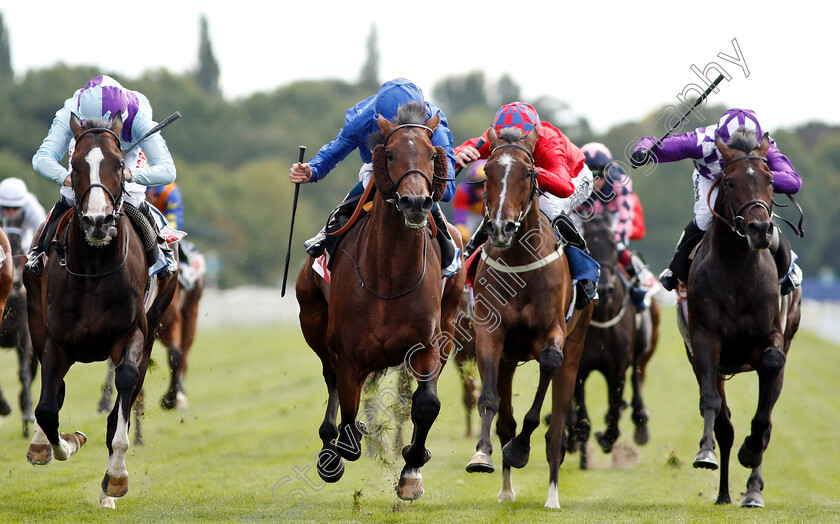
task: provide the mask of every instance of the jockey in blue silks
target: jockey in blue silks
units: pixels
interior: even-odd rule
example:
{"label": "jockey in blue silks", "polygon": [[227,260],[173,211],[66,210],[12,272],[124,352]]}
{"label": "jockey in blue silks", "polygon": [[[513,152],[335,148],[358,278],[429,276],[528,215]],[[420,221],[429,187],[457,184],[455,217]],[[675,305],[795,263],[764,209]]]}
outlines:
{"label": "jockey in blue silks", "polygon": [[[372,148],[368,141],[371,135],[380,131],[377,121],[380,116],[392,121],[396,117],[398,108],[409,102],[425,103],[428,119],[436,114],[440,115],[440,123],[435,129],[431,140],[433,145],[443,147],[446,152],[449,165],[449,178],[454,180],[455,162],[452,137],[445,114],[433,104],[425,100],[422,91],[413,83],[401,77],[384,83],[377,93],[359,102],[346,111],[345,122],[335,139],[322,147],[309,163],[296,163],[291,166],[290,179],[293,183],[316,182],[322,179],[341,161],[357,148],[363,164],[359,173],[359,181],[346,196],[344,201],[360,196],[369,182],[372,174]],[[460,268],[460,252],[448,231],[446,220],[437,202],[430,211],[437,226],[443,261],[443,277],[450,276]],[[326,233],[337,220],[342,211],[340,207],[331,216],[331,220],[315,237],[305,242],[306,251],[315,259],[323,253],[327,237]],[[448,181],[442,201],[449,202],[457,191],[454,181]]]}
{"label": "jockey in blue silks", "polygon": [[[118,112],[122,114],[123,125],[120,139],[122,151],[127,150],[157,124],[153,119],[153,111],[148,99],[141,93],[127,89],[114,79],[104,74],[94,78],[68,98],[57,112],[48,133],[32,160],[33,169],[46,178],[61,186],[61,196],[49,214],[38,243],[30,252],[27,268],[39,277],[43,270],[43,255],[47,250],[61,216],[73,206],[75,195],[72,187],[71,170],[59,163],[68,153],[72,154],[75,143],[69,124],[71,114],[75,114],[83,124],[86,119],[111,120]],[[144,140],[142,147],[134,148],[124,159],[124,176],[126,181],[123,195],[124,205],[134,207],[146,217],[146,221],[134,221],[134,213],[127,213],[135,227],[160,238],[151,209],[145,202],[145,186],[170,184],[176,177],[176,169],[167,145],[160,133],[155,133]],[[153,267],[158,257],[158,246],[154,246],[147,253],[148,264]]]}

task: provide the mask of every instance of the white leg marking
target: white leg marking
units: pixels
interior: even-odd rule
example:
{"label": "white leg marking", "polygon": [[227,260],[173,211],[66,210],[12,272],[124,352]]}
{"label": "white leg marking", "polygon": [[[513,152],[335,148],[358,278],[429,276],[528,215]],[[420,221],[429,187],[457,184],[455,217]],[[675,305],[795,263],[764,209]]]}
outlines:
{"label": "white leg marking", "polygon": [[115,504],[116,498],[106,495],[104,491],[100,489],[99,499],[100,507],[105,508],[111,509],[115,509]]}
{"label": "white leg marking", "polygon": [[505,173],[502,179],[502,190],[500,194],[499,205],[497,212],[496,219],[497,221],[501,221],[502,210],[505,202],[508,178],[514,159],[510,154],[502,154],[498,161],[499,164],[505,167]]}
{"label": "white leg marking", "polygon": [[546,508],[559,509],[559,501],[558,488],[556,483],[550,481],[548,492],[548,496],[545,505]]}
{"label": "white leg marking", "polygon": [[[87,207],[85,214],[93,215],[106,214],[108,202],[106,200],[104,190],[98,186],[90,190]],[[100,165],[104,159],[104,155],[99,147],[94,147],[85,158],[90,167],[90,184],[101,184]]]}
{"label": "white leg marking", "polygon": [[53,452],[54,456],[57,460],[63,461],[68,459],[77,449],[70,445],[67,441],[62,438],[59,438],[59,445],[52,445]]}
{"label": "white leg marking", "polygon": [[515,492],[512,486],[511,472],[510,468],[504,467],[502,474],[502,486],[500,491],[498,497],[499,502],[515,501],[516,497]]}
{"label": "white leg marking", "polygon": [[45,434],[36,421],[34,424],[35,428],[35,433],[31,441],[31,444],[45,444],[49,445],[50,443],[48,439]]}
{"label": "white leg marking", "polygon": [[113,478],[125,478],[128,474],[125,463],[126,452],[129,446],[128,427],[128,422],[124,416],[122,406],[121,399],[118,397],[117,402],[119,401],[117,427],[112,442],[112,446],[113,452],[109,458],[109,462],[107,470],[108,475]]}

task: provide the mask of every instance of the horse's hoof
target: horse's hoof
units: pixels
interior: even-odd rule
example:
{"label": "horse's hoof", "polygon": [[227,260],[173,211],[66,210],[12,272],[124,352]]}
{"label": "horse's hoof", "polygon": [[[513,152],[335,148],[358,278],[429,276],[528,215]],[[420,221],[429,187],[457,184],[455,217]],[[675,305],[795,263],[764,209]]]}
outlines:
{"label": "horse's hoof", "polygon": [[477,451],[472,459],[468,463],[465,470],[470,473],[493,473],[495,469],[490,456],[482,451]]}
{"label": "horse's hoof", "polygon": [[102,481],[102,490],[106,496],[118,498],[123,496],[128,492],[129,484],[128,476],[121,478],[113,478],[106,472]]}
{"label": "horse's hoof", "polygon": [[693,464],[693,467],[697,468],[715,470],[719,467],[715,452],[712,450],[700,450],[695,457]]}
{"label": "horse's hoof", "polygon": [[498,495],[498,500],[500,503],[507,502],[514,502],[516,499],[516,495],[512,488],[507,490],[501,489]]}
{"label": "horse's hoof", "polygon": [[529,459],[530,447],[522,448],[516,445],[515,440],[511,440],[502,448],[502,455],[504,463],[515,468],[520,469],[527,465]]}
{"label": "horse's hoof", "polygon": [[330,449],[322,449],[319,453],[316,468],[321,479],[328,483],[335,483],[342,477],[345,471],[345,464],[343,459],[334,451]]}
{"label": "horse's hoof", "polygon": [[104,490],[100,490],[99,499],[100,507],[110,509],[115,509],[115,498],[109,496],[105,494]]}
{"label": "horse's hoof", "polygon": [[11,413],[12,409],[10,405],[8,403],[4,398],[0,397],[0,416],[7,416]]}
{"label": "horse's hoof", "polygon": [[634,442],[638,445],[645,445],[649,440],[649,432],[647,426],[641,425],[643,426],[636,426],[634,434]]}
{"label": "horse's hoof", "polygon": [[596,440],[604,453],[610,453],[613,447],[614,441],[612,441],[607,437],[605,433],[601,432],[596,432],[594,435]]}
{"label": "horse's hoof", "polygon": [[86,435],[78,430],[73,433],[61,433],[59,437],[68,442],[72,446],[76,446],[76,452],[86,443],[87,439]]}
{"label": "horse's hoof", "polygon": [[188,403],[186,395],[183,392],[179,391],[176,396],[175,406],[177,410],[182,411],[186,411],[188,408]]}
{"label": "horse's hoof", "polygon": [[716,505],[723,505],[730,504],[731,500],[728,495],[724,497],[720,496],[718,497],[715,502]]}
{"label": "horse's hoof", "polygon": [[754,451],[747,446],[747,441],[746,439],[738,451],[738,459],[741,465],[746,468],[753,469],[761,465],[763,456],[763,450]]}
{"label": "horse's hoof", "polygon": [[53,458],[52,447],[50,444],[30,444],[27,454],[28,461],[33,465],[45,465],[51,462]]}
{"label": "horse's hoof", "polygon": [[[424,457],[422,463],[424,465],[431,459],[432,455],[431,451],[427,448],[424,448]],[[401,454],[404,460],[406,460],[406,457],[412,445],[407,445],[402,449]]]}
{"label": "horse's hoof", "polygon": [[423,481],[419,469],[405,467],[402,472],[396,491],[399,498],[403,500],[418,500],[424,493]]}
{"label": "horse's hoof", "polygon": [[97,406],[97,413],[102,414],[111,413],[109,412],[114,408],[109,399],[102,398]]}
{"label": "horse's hoof", "polygon": [[339,429],[339,434],[335,442],[335,449],[340,456],[346,460],[355,461],[361,457],[361,432],[354,432],[355,427],[350,425],[345,425]]}
{"label": "horse's hoof", "polygon": [[763,498],[761,492],[757,491],[748,491],[745,495],[743,500],[741,503],[741,507],[758,508],[764,508],[764,503]]}

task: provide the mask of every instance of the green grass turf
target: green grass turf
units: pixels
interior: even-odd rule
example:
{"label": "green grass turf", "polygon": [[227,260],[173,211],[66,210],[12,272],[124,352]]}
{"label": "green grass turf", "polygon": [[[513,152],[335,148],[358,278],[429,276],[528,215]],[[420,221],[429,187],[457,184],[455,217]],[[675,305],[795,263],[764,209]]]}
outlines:
{"label": "green grass turf", "polygon": [[[317,358],[305,344],[296,325],[201,331],[194,347],[186,384],[191,407],[185,412],[164,412],[157,403],[168,383],[165,352],[159,345],[153,353],[158,365],[146,377],[145,445],[130,447],[127,458],[131,489],[113,511],[98,508],[99,484],[108,462],[104,440],[105,416],[94,413],[105,370],[105,364],[74,365],[67,378],[67,399],[61,414],[61,431],[85,431],[89,442],[69,460],[33,468],[25,459],[28,442],[21,437],[18,407],[0,423],[0,521],[114,521],[161,522],[202,521],[331,521],[524,522],[554,520],[581,522],[840,522],[840,453],[838,446],[840,348],[803,332],[795,338],[787,363],[785,387],[773,413],[773,434],[763,463],[765,509],[751,510],[737,507],[749,473],[732,457],[730,490],[734,505],[715,506],[719,473],[690,467],[703,429],[698,409],[698,388],[677,332],[672,308],[665,307],[660,346],[650,364],[644,394],[651,413],[651,441],[642,448],[632,443],[629,413],[624,414],[619,448],[632,456],[626,469],[610,469],[611,458],[596,450],[592,455],[593,470],[580,472],[577,453],[568,455],[559,475],[560,510],[545,510],[548,472],[544,452],[544,426],[534,434],[530,464],[512,473],[517,502],[499,504],[500,469],[494,474],[467,474],[463,468],[474,452],[475,438],[464,438],[464,412],[455,365],[446,366],[440,381],[441,413],[429,437],[433,459],[422,469],[427,494],[413,503],[398,501],[393,490],[402,463],[389,451],[349,463],[339,484],[324,485],[313,470],[320,443],[317,432],[325,408],[326,392]],[[757,379],[752,375],[740,375],[727,383],[727,395],[733,411],[737,448],[746,436],[756,404]],[[515,381],[515,413],[519,422],[531,400],[537,374],[535,362],[519,367]],[[586,385],[593,430],[604,429],[605,381],[595,374]],[[18,395],[15,354],[4,350],[0,354],[0,383],[10,401]],[[386,436],[392,439],[394,422],[381,413],[380,420],[390,426]],[[39,384],[32,389],[37,402]],[[498,450],[492,457],[501,464]]]}

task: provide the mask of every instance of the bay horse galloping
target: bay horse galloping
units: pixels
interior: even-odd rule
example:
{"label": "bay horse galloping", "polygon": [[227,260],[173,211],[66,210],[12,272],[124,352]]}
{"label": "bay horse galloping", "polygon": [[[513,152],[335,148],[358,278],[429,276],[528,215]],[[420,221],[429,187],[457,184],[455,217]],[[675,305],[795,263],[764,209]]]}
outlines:
{"label": "bay horse galloping", "polygon": [[75,149],[70,160],[75,204],[64,218],[68,223],[52,244],[42,279],[27,270],[23,275],[27,293],[29,321],[34,350],[41,364],[41,395],[35,411],[36,431],[26,456],[32,464],[43,465],[55,458],[65,461],[87,441],[82,432],[59,433],[59,413],[65,398],[65,376],[73,363],[112,360],[116,366],[117,400],[107,420],[106,443],[110,455],[99,496],[100,506],[114,508],[116,499],[128,492],[128,473],[125,462],[131,408],[143,384],[160,315],[170,301],[177,283],[174,274],[160,281],[156,276],[149,278],[143,241],[123,211],[124,166],[119,137],[123,124],[120,112],[109,122],[90,118],[83,125],[73,113],[69,124],[75,139]]}
{"label": "bay horse galloping", "polygon": [[[440,410],[436,384],[447,355],[445,349],[452,337],[441,330],[447,328],[459,301],[465,278],[463,269],[441,284],[441,250],[426,226],[433,203],[443,195],[448,166],[444,149],[433,147],[430,138],[440,120],[439,114],[427,120],[424,104],[408,103],[400,108],[394,123],[380,117],[378,124],[386,139],[374,148],[372,183],[377,187],[370,214],[346,234],[334,255],[329,284],[313,270],[311,257],[299,272],[296,289],[304,338],[321,360],[329,397],[325,417],[318,432],[324,445],[317,459],[317,471],[326,482],[337,482],[344,473],[344,459],[355,461],[361,456],[360,437],[365,425],[357,421],[362,384],[370,373],[405,363],[419,383],[412,397],[411,416],[414,427],[411,444],[401,451],[405,462],[397,488],[398,497],[407,500],[417,499],[424,493],[420,468],[431,458],[425,446],[427,435]],[[459,238],[456,228],[449,226],[453,238]],[[336,427],[336,415],[340,407],[341,423]]]}
{"label": "bay horse galloping", "polygon": [[592,426],[585,402],[585,382],[592,371],[599,371],[607,381],[608,407],[605,419],[607,427],[605,432],[596,432],[595,437],[604,453],[610,453],[620,434],[619,420],[624,407],[623,397],[628,367],[632,369],[633,390],[632,419],[637,428],[633,439],[639,446],[647,442],[647,413],[641,394],[641,379],[646,355],[652,351],[652,332],[655,328],[650,307],[639,313],[631,298],[630,284],[619,263],[617,243],[608,215],[599,213],[584,221],[583,232],[592,255],[602,268],[598,286],[598,297],[594,302],[593,312],[587,333],[579,369],[569,427],[569,448],[580,451],[580,469],[587,469],[587,444]]}
{"label": "bay horse galloping", "polygon": [[[2,317],[0,324],[0,347],[15,347],[18,358],[18,373],[21,389],[19,398],[22,420],[22,433],[25,439],[30,436],[31,426],[35,419],[32,406],[31,393],[31,385],[37,371],[37,360],[34,356],[29,330],[26,307],[26,292],[23,285],[23,270],[26,254],[23,244],[22,212],[16,217],[3,216],[2,228],[10,248],[2,265],[9,267],[0,269],[5,276],[5,271],[14,272],[13,282],[4,311],[0,310]],[[0,405],[0,414],[9,414],[4,412]],[[0,392],[0,401],[4,401]]]}
{"label": "bay horse galloping", "polygon": [[718,469],[714,438],[721,446],[721,467],[718,504],[730,503],[728,476],[730,452],[734,439],[734,431],[724,389],[726,376],[745,371],[756,371],[759,384],[758,406],[748,434],[738,453],[739,463],[752,470],[742,506],[763,507],[761,469],[762,459],[770,438],[772,409],[781,392],[787,352],[800,320],[801,287],[781,298],[777,267],[769,249],[775,233],[772,218],[773,177],[767,166],[765,157],[770,144],[767,134],[758,142],[754,133],[742,127],[735,132],[727,146],[718,138],[717,146],[726,164],[713,209],[714,223],[706,234],[691,266],[686,289],[687,319],[682,308],[678,308],[678,320],[700,389],[700,410],[704,423],[703,435],[693,464],[695,468]]}
{"label": "bay horse galloping", "polygon": [[[475,325],[477,362],[482,384],[478,407],[481,423],[480,436],[474,456],[467,465],[467,472],[493,472],[491,433],[491,422],[498,413],[496,431],[503,446],[502,455],[504,460],[500,501],[516,499],[511,482],[511,467],[522,468],[528,463],[531,436],[540,423],[540,411],[550,382],[552,386],[552,407],[546,445],[550,474],[546,507],[559,508],[558,472],[566,451],[566,418],[569,413],[586,331],[592,312],[591,304],[580,310],[574,310],[574,288],[563,244],[559,243],[548,220],[543,218],[539,210],[533,151],[537,136],[536,129],[523,138],[515,128],[504,129],[498,137],[492,127],[488,133],[491,153],[485,165],[489,240],[485,247],[475,273],[473,321]],[[539,380],[532,406],[524,417],[522,431],[516,436],[516,423],[512,410],[512,380],[517,363],[533,359],[539,361]],[[568,321],[565,315],[574,311]]]}

